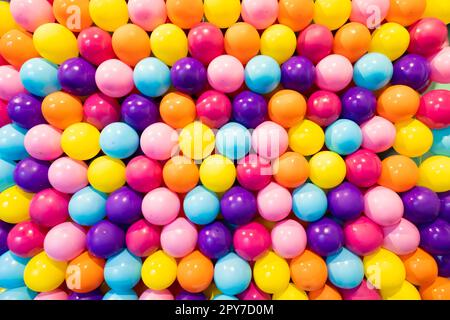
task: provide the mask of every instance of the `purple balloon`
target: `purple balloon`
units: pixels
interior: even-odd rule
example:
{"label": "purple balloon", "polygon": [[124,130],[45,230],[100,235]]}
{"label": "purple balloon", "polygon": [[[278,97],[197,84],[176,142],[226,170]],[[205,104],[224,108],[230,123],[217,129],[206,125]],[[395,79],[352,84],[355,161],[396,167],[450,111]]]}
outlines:
{"label": "purple balloon", "polygon": [[446,255],[450,254],[450,223],[442,219],[439,218],[431,223],[420,226],[420,239],[421,237],[420,245],[424,250],[433,255]]}
{"label": "purple balloon", "polygon": [[150,125],[158,121],[159,117],[159,110],[157,104],[150,99],[138,94],[132,94],[126,98],[123,102],[121,106],[121,113],[123,121],[138,131],[143,131]]}
{"label": "purple balloon", "polygon": [[86,239],[88,251],[93,255],[100,258],[106,259],[120,252],[124,248],[125,240],[125,232],[121,228],[109,221],[103,220],[91,227],[87,234],[87,239]]}
{"label": "purple balloon", "polygon": [[391,83],[397,85],[405,85],[410,87],[418,91],[424,90],[428,85],[430,81],[431,68],[426,58],[416,54],[408,54],[398,60],[394,64],[394,69],[392,78]]}
{"label": "purple balloon", "polygon": [[13,97],[8,103],[7,108],[7,112],[10,119],[14,122],[20,126],[24,128],[29,129],[39,124],[46,123],[41,110],[41,105],[42,101],[38,98],[30,94],[24,93],[20,93]]}
{"label": "purple balloon", "polygon": [[0,255],[4,253],[10,249],[8,249],[7,240],[8,234],[11,229],[12,229],[13,225],[12,225],[0,220]]}
{"label": "purple balloon", "polygon": [[182,290],[181,292],[176,295],[175,300],[207,300],[205,295],[202,293],[192,293]]}
{"label": "purple balloon", "polygon": [[206,256],[212,259],[217,259],[227,254],[230,250],[232,242],[232,238],[230,230],[221,222],[217,221],[205,226],[201,230],[198,235],[198,247],[201,252]]}
{"label": "purple balloon", "polygon": [[364,88],[358,87],[353,87],[348,90],[343,94],[341,98],[342,104],[342,109],[341,118],[348,119],[360,124],[368,120],[374,116],[377,104],[376,98],[372,91]]}
{"label": "purple balloon", "polygon": [[220,204],[221,208],[221,212],[225,220],[230,223],[236,225],[243,225],[248,223],[252,221],[257,214],[257,203],[256,198],[253,193],[239,186],[235,186],[230,189],[225,193],[221,199]]}
{"label": "purple balloon", "polygon": [[207,72],[203,64],[198,60],[190,57],[186,57],[179,60],[172,66],[170,73],[172,85],[178,90],[184,93],[191,95],[197,94],[203,91],[207,83]]}
{"label": "purple balloon", "polygon": [[26,191],[36,193],[40,191],[51,187],[48,177],[48,172],[50,165],[50,163],[29,157],[24,159],[19,162],[14,170],[13,174],[15,183],[21,188]]}
{"label": "purple balloon", "polygon": [[257,94],[250,91],[243,91],[236,96],[233,101],[233,119],[237,122],[243,125],[248,128],[254,128],[266,120],[266,116],[268,111],[267,103],[265,99],[262,95]]}
{"label": "purple balloon", "polygon": [[128,187],[125,186],[117,190],[110,194],[106,202],[106,211],[108,219],[114,223],[119,224],[123,224],[127,225],[131,224],[140,219],[142,214],[141,207],[143,199],[142,195]]}
{"label": "purple balloon", "polygon": [[439,217],[447,221],[448,222],[450,222],[450,191],[446,191],[448,192],[441,193],[438,195],[440,199],[440,206]]}
{"label": "purple balloon", "polygon": [[68,296],[68,300],[102,300],[103,296],[99,289],[93,291],[85,293],[81,293],[73,292]]}
{"label": "purple balloon", "polygon": [[314,64],[310,60],[305,57],[299,56],[294,56],[285,62],[281,67],[281,82],[284,88],[293,90],[298,91],[302,93],[306,93],[313,85],[315,81],[316,76]]}
{"label": "purple balloon", "polygon": [[327,195],[328,203],[328,208],[333,216],[344,221],[352,220],[357,218],[364,210],[364,199],[362,193],[358,187],[349,182],[343,182],[342,184],[329,191]]}
{"label": "purple balloon", "polygon": [[444,277],[450,277],[450,254],[446,255],[438,256],[434,256],[435,259],[438,265],[439,276]]}
{"label": "purple balloon", "polygon": [[58,70],[58,79],[60,83],[63,90],[71,94],[81,96],[85,96],[93,94],[97,91],[97,87],[95,79],[96,68],[88,62],[82,58],[72,58],[67,60],[61,64]]}
{"label": "purple balloon", "polygon": [[404,205],[404,217],[410,221],[416,224],[420,224],[432,222],[437,218],[439,214],[440,204],[440,200],[437,194],[428,188],[417,186],[408,191],[403,193],[401,197]]}
{"label": "purple balloon", "polygon": [[328,256],[337,253],[341,249],[344,244],[344,236],[343,231],[341,227],[338,223],[333,220],[329,218],[323,218],[320,220],[312,223],[308,225],[307,230],[307,235],[308,243],[311,249],[318,254],[322,256]]}

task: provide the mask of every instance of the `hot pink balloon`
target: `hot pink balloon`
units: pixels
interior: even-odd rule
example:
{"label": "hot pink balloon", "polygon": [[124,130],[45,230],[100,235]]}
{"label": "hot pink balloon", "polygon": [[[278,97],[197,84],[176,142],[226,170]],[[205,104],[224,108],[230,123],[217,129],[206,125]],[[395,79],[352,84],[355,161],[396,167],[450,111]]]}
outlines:
{"label": "hot pink balloon", "polygon": [[188,43],[189,51],[192,57],[199,60],[204,64],[207,65],[215,58],[221,55],[224,51],[224,38],[222,32],[219,28],[212,24],[207,22],[203,22],[198,24],[191,29],[188,34]]}
{"label": "hot pink balloon", "polygon": [[9,250],[15,254],[21,257],[31,257],[42,251],[44,239],[45,237],[46,229],[42,227],[31,221],[25,221],[19,223],[12,228],[9,233],[7,239],[7,243]]}
{"label": "hot pink balloon", "polygon": [[302,31],[300,33],[297,40],[297,51],[298,55],[304,56],[316,64],[331,53],[333,48],[333,42],[334,40],[332,32],[326,27],[321,25],[316,24],[312,24]]}
{"label": "hot pink balloon", "polygon": [[340,289],[340,292],[344,300],[381,300],[380,292],[376,289],[369,283],[364,279],[361,283],[360,285],[355,288],[351,289]]}

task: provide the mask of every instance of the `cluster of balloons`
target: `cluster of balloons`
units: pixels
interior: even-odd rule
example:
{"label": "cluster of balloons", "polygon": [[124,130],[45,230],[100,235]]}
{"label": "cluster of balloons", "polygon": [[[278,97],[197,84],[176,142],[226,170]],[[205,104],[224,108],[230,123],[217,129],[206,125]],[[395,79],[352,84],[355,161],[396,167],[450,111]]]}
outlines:
{"label": "cluster of balloons", "polygon": [[450,299],[450,52],[448,32],[450,2],[438,0],[147,0],[0,0],[0,299],[73,299],[80,300],[123,299],[235,300],[298,299]]}

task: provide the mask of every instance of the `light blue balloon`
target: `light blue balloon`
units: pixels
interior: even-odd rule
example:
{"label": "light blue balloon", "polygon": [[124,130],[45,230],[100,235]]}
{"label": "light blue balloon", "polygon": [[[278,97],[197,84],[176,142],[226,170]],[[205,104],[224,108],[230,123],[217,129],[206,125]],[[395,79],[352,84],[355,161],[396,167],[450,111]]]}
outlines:
{"label": "light blue balloon", "polygon": [[163,95],[169,89],[171,84],[170,75],[170,71],[166,64],[158,59],[153,57],[142,59],[135,67],[133,76],[134,82],[138,90],[143,94],[150,97],[158,97]]}
{"label": "light blue balloon", "polygon": [[248,154],[251,148],[251,136],[249,132],[245,127],[238,123],[231,122],[221,127],[216,136],[216,146],[219,153],[232,160],[236,160],[242,158]]}
{"label": "light blue balloon", "polygon": [[22,66],[20,70],[20,76],[23,86],[31,93],[37,96],[44,97],[54,92],[61,90],[61,86],[59,82],[57,74],[58,70],[58,66],[52,63],[45,59],[41,58],[34,58],[25,62]]}
{"label": "light blue balloon", "polygon": [[24,140],[27,130],[17,125],[13,124],[8,124],[0,128],[0,158],[4,160],[21,160],[29,156],[25,148],[24,144]]}
{"label": "light blue balloon", "polygon": [[88,186],[80,190],[74,194],[71,198],[69,202],[69,214],[72,219],[77,223],[84,226],[91,226],[102,220],[106,215],[106,205],[107,195],[103,193],[96,190],[90,186]]}
{"label": "light blue balloon", "polygon": [[188,219],[192,222],[199,225],[205,225],[210,223],[214,221],[219,213],[220,209],[220,204],[218,196],[213,192],[207,189],[202,186],[198,186],[189,192],[188,192],[184,200],[183,205],[184,211]]}
{"label": "light blue balloon", "polygon": [[129,290],[121,291],[110,290],[104,295],[103,300],[138,300],[138,296],[137,295],[133,290]]}
{"label": "light blue balloon", "polygon": [[442,129],[438,129],[432,130],[433,136],[433,144],[430,151],[434,154],[439,155],[447,156],[450,157],[450,126],[447,127]]}
{"label": "light blue balloon", "polygon": [[135,256],[126,249],[119,253],[109,258],[106,262],[104,269],[104,277],[106,282],[111,289],[120,292],[131,290],[139,281],[141,277],[141,271],[142,263],[141,259]]}
{"label": "light blue balloon", "polygon": [[392,63],[387,56],[379,53],[368,53],[362,57],[355,63],[354,68],[354,73],[353,77],[356,85],[370,90],[376,90],[380,89],[389,83],[392,77],[393,73],[393,67]]}
{"label": "light blue balloon", "polygon": [[336,286],[343,289],[351,289],[357,287],[362,281],[364,277],[364,269],[363,264],[360,258],[345,248],[342,248],[339,252],[333,255],[327,257],[326,262],[328,271],[328,275],[331,282]]}
{"label": "light blue balloon", "polygon": [[135,153],[139,146],[139,136],[133,128],[127,124],[122,122],[116,122],[108,125],[101,131],[100,138],[100,146],[103,152],[107,155],[113,158],[122,159],[129,157]]}
{"label": "light blue balloon", "polygon": [[24,287],[13,288],[15,289],[9,289],[1,293],[0,294],[0,300],[32,300],[36,297],[37,293],[23,286]]}
{"label": "light blue balloon", "polygon": [[236,254],[232,252],[217,260],[214,270],[214,281],[218,289],[225,295],[235,295],[243,292],[249,286],[252,276],[251,266],[243,259]]}
{"label": "light blue balloon", "polygon": [[252,91],[261,94],[266,94],[272,91],[279,85],[281,78],[281,70],[279,65],[276,60],[271,57],[263,55],[258,55],[251,59],[247,64],[245,68],[245,82],[248,88]]}
{"label": "light blue balloon", "polygon": [[352,153],[358,150],[362,143],[362,133],[360,127],[354,122],[350,120],[346,119],[340,119],[331,124],[325,131],[325,142],[328,149],[337,153],[341,155],[347,155]]}
{"label": "light blue balloon", "polygon": [[233,296],[221,294],[216,296],[212,299],[215,300],[226,300],[230,301],[239,300],[239,299]]}
{"label": "light blue balloon", "polygon": [[13,176],[13,173],[16,165],[14,162],[0,159],[0,192],[1,192],[15,184]]}
{"label": "light blue balloon", "polygon": [[0,256],[0,288],[10,289],[18,287],[25,286],[23,278],[24,272],[26,265],[30,259],[17,256],[10,251],[8,251]]}
{"label": "light blue balloon", "polygon": [[293,210],[296,216],[301,220],[309,222],[317,221],[325,215],[327,208],[327,198],[323,190],[315,185],[311,183],[306,183],[293,191]]}

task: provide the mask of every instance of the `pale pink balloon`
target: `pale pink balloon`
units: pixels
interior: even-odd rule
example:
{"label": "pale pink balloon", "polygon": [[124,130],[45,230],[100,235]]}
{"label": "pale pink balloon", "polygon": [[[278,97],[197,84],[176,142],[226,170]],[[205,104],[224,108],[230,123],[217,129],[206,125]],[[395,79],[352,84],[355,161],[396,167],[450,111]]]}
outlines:
{"label": "pale pink balloon", "polygon": [[16,23],[28,31],[32,32],[36,31],[34,30],[41,25],[54,22],[55,20],[53,13],[52,5],[46,0],[10,0],[10,10],[13,17]]}
{"label": "pale pink balloon", "polygon": [[110,59],[100,64],[96,71],[95,78],[96,83],[100,91],[106,95],[113,98],[119,98],[124,96],[128,94],[132,91],[134,87],[133,74],[133,70],[127,65],[121,61],[117,59]]}
{"label": "pale pink balloon", "polygon": [[35,300],[68,300],[68,295],[66,292],[61,289],[57,289],[47,292],[42,292],[37,295],[34,299]]}
{"label": "pale pink balloon", "polygon": [[166,6],[164,0],[128,0],[128,10],[131,21],[135,24],[147,31],[152,31],[158,26],[165,23],[167,18],[167,13]]}
{"label": "pale pink balloon", "polygon": [[53,259],[59,261],[69,261],[75,258],[84,251],[86,244],[86,232],[84,228],[73,222],[64,222],[52,228],[47,234],[44,240],[44,249],[48,256]]}
{"label": "pale pink balloon", "polygon": [[362,136],[363,138],[362,143],[362,147],[376,153],[382,152],[387,150],[392,147],[395,141],[396,134],[396,130],[394,125],[389,121],[379,116],[374,116],[374,117],[362,124],[361,125]]}
{"label": "pale pink balloon", "polygon": [[178,133],[172,128],[165,123],[159,122],[151,125],[145,129],[141,136],[140,143],[141,148],[145,155],[150,158],[156,160],[167,160],[177,152],[178,140]]}
{"label": "pale pink balloon", "polygon": [[305,250],[307,242],[307,238],[306,233],[302,225],[294,220],[290,219],[277,223],[271,232],[272,246],[273,250],[279,255],[284,258],[287,259],[293,258],[301,254]]}
{"label": "pale pink balloon", "polygon": [[316,83],[320,89],[325,90],[336,92],[341,91],[349,85],[353,78],[353,67],[350,61],[346,57],[337,54],[333,54],[326,57],[319,62],[316,67]]}
{"label": "pale pink balloon", "polygon": [[82,161],[75,160],[68,157],[63,157],[54,161],[51,165],[49,169],[48,174],[49,180],[51,185],[57,190],[64,193],[74,193],[80,190],[88,185],[87,172],[87,165]]}
{"label": "pale pink balloon", "polygon": [[263,189],[258,192],[257,199],[258,213],[265,219],[271,221],[280,221],[287,217],[291,211],[292,207],[292,198],[291,194],[288,189],[285,188],[274,182],[272,182]]}
{"label": "pale pink balloon", "polygon": [[221,55],[212,60],[209,65],[207,71],[207,76],[209,84],[216,90],[225,93],[230,93],[235,91],[239,89],[242,85],[244,81],[244,68],[241,62],[236,58],[230,55]]}
{"label": "pale pink balloon", "polygon": [[57,158],[62,155],[63,151],[61,147],[61,131],[49,125],[45,124],[40,124],[32,128],[26,133],[24,141],[25,148],[30,155],[35,158],[41,160],[53,160]]}
{"label": "pale pink balloon", "polygon": [[416,226],[406,219],[402,218],[399,223],[394,225],[383,228],[384,238],[383,247],[393,252],[398,255],[405,255],[414,252],[418,248],[420,241],[420,235],[419,231]]}
{"label": "pale pink balloon", "polygon": [[169,255],[175,258],[180,258],[186,256],[194,250],[196,246],[198,234],[195,226],[184,218],[178,218],[172,222],[164,227],[161,233],[161,246],[164,251]]}
{"label": "pale pink balloon", "polygon": [[21,81],[19,72],[13,67],[9,65],[0,66],[0,99],[7,101],[11,100],[14,96],[20,93],[25,93],[26,91]]}
{"label": "pale pink balloon", "polygon": [[154,290],[148,289],[143,292],[139,298],[139,300],[174,300],[174,296],[172,294],[168,289],[160,290]]}
{"label": "pale pink balloon", "polygon": [[403,215],[404,209],[403,203],[399,195],[395,192],[388,188],[380,186],[377,186],[367,191],[364,197],[364,212],[367,217],[379,225],[385,227],[394,225],[400,222]]}
{"label": "pale pink balloon", "polygon": [[368,28],[373,29],[380,25],[387,15],[389,10],[390,4],[390,0],[352,0],[352,9],[350,19],[353,22],[358,22],[367,26]]}
{"label": "pale pink balloon", "polygon": [[431,69],[431,75],[430,77],[431,81],[446,84],[450,84],[450,47],[446,46],[440,50],[437,54],[433,55],[429,60]]}
{"label": "pale pink balloon", "polygon": [[181,205],[177,194],[168,189],[169,188],[161,187],[153,190],[148,193],[144,198],[142,204],[142,211],[144,216],[146,220],[152,224],[157,225],[166,225],[170,223],[175,220],[179,213]]}
{"label": "pale pink balloon", "polygon": [[288,135],[285,129],[278,124],[274,122],[270,121],[265,121],[256,127],[252,134],[252,146],[258,155],[266,159],[272,160],[277,158],[281,155],[287,150],[288,146]]}
{"label": "pale pink balloon", "polygon": [[278,14],[279,8],[277,0],[242,0],[241,11],[242,19],[246,22],[252,25],[257,29],[265,29],[271,25],[276,21]]}

